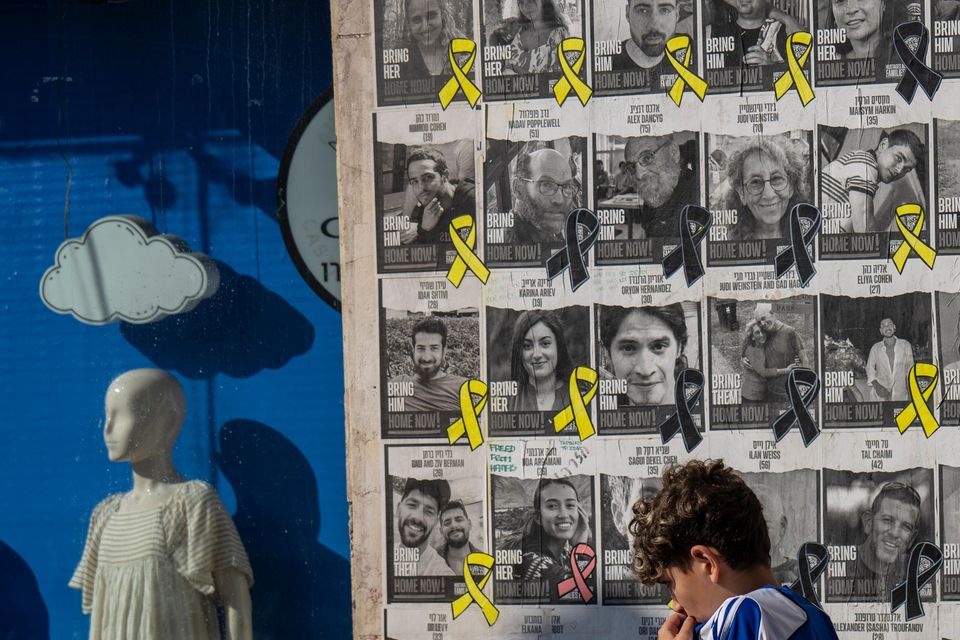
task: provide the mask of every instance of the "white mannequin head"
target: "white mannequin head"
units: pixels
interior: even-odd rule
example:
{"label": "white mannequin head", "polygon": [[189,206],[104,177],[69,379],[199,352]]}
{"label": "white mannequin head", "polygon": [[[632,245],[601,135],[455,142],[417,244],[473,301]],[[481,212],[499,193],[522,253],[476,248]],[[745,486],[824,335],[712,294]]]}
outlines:
{"label": "white mannequin head", "polygon": [[159,369],[135,369],[122,374],[111,383],[105,396],[105,413],[104,436],[110,461],[135,463],[160,455],[169,456],[182,427],[185,418],[186,404],[183,388],[171,374]]}

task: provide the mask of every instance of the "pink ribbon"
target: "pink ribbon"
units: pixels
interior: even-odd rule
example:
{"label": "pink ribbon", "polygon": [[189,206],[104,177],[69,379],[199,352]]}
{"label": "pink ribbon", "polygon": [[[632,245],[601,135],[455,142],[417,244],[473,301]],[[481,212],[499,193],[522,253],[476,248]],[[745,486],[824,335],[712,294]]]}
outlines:
{"label": "pink ribbon", "polygon": [[[593,599],[594,595],[586,583],[585,578],[589,577],[594,571],[596,564],[596,557],[595,552],[587,543],[580,543],[572,549],[570,556],[570,565],[573,576],[562,581],[557,584],[558,596],[562,597],[575,589],[579,590],[581,597],[585,603],[589,603]],[[577,555],[587,556],[589,560],[582,572],[576,560]]]}

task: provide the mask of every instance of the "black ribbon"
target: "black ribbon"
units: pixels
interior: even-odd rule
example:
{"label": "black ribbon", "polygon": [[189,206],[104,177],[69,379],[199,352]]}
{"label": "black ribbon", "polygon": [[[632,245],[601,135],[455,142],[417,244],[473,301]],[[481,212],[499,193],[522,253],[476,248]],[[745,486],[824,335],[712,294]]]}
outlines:
{"label": "black ribbon", "polygon": [[[814,586],[826,569],[830,558],[830,554],[825,546],[816,542],[808,542],[801,545],[798,555],[798,579],[788,587],[819,608],[823,609]],[[811,565],[810,560],[811,556],[815,562]]]}
{"label": "black ribbon", "polygon": [[[906,69],[903,76],[896,87],[896,91],[910,104],[913,100],[918,83],[931,101],[938,89],[943,78],[941,74],[926,65],[924,61],[929,43],[929,33],[927,29],[921,22],[913,21],[899,24],[894,31],[894,47]],[[918,39],[916,50],[908,44],[908,39]]]}
{"label": "black ribbon", "polygon": [[[814,419],[810,414],[807,408],[814,400],[820,388],[820,384],[817,374],[812,370],[805,368],[795,368],[790,370],[786,382],[787,392],[792,406],[777,418],[772,426],[776,440],[780,441],[792,429],[795,424],[799,426],[805,447],[809,447],[812,442],[820,435],[820,431]],[[799,385],[807,385],[807,390],[801,391]]]}
{"label": "black ribbon", "polygon": [[[920,589],[934,578],[943,566],[943,554],[940,548],[930,542],[920,542],[915,545],[911,551],[906,572],[906,579],[891,590],[891,612],[895,612],[902,606],[906,605],[905,614],[905,622],[924,616],[924,611],[920,595]],[[921,563],[925,558],[930,564],[921,572]]]}
{"label": "black ribbon", "polygon": [[711,213],[701,206],[688,204],[683,207],[680,214],[680,245],[662,260],[665,277],[670,278],[681,266],[684,268],[687,285],[691,286],[705,275],[699,252],[699,245],[712,224],[713,218]]}
{"label": "black ribbon", "polygon": [[[565,228],[565,236],[566,246],[555,252],[545,262],[548,278],[552,279],[568,268],[572,290],[575,291],[590,278],[585,260],[586,255],[599,236],[599,221],[594,212],[585,208],[578,208],[571,211],[568,215]],[[585,236],[581,239],[578,233],[578,227],[583,227],[585,231]]]}
{"label": "black ribbon", "polygon": [[[790,246],[780,251],[775,258],[775,273],[777,278],[782,278],[791,267],[796,265],[797,273],[802,286],[806,286],[815,274],[814,259],[812,253],[812,244],[821,226],[821,214],[818,208],[808,203],[798,203],[790,210]],[[804,219],[810,224],[804,232],[802,223]]]}
{"label": "black ribbon", "polygon": [[[703,392],[704,376],[700,370],[685,368],[678,373],[675,386],[675,412],[667,419],[658,426],[664,445],[678,433],[682,434],[683,443],[688,453],[697,447],[704,438],[697,428],[690,411],[696,404]],[[686,392],[686,385],[696,386],[695,390],[688,399]]]}

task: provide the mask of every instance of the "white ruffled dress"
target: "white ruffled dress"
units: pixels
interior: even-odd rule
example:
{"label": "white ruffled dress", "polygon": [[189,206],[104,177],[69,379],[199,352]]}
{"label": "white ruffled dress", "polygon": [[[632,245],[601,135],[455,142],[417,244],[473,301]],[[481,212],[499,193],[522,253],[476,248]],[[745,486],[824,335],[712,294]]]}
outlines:
{"label": "white ruffled dress", "polygon": [[220,640],[213,572],[230,568],[240,571],[252,586],[253,580],[250,564],[233,522],[214,489],[202,480],[180,483],[170,500],[154,508],[122,513],[118,512],[123,494],[112,495],[97,505],[91,517],[86,543],[81,560],[70,582],[70,586],[82,590],[83,611],[91,615],[89,640]]}

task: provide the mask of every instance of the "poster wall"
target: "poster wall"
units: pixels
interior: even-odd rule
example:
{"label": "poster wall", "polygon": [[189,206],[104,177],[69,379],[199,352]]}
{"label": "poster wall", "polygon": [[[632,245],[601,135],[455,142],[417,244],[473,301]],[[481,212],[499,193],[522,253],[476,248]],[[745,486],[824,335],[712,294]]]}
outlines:
{"label": "poster wall", "polygon": [[[346,367],[353,384],[347,395],[355,548],[370,570],[354,575],[355,593],[364,590],[358,634],[392,639],[656,637],[670,596],[664,587],[639,585],[630,570],[632,505],[657,492],[664,468],[695,458],[725,459],[759,495],[771,534],[773,574],[827,610],[843,638],[882,640],[960,636],[959,448],[954,442],[960,417],[960,186],[957,64],[952,52],[960,20],[951,4],[778,0],[750,3],[631,0],[615,4],[557,0],[477,0],[472,6],[412,0],[370,5],[377,35],[372,52],[342,45],[370,66],[339,81],[365,110],[352,118],[362,132],[341,148],[342,205],[360,220],[345,236]],[[909,607],[892,596],[905,582],[917,588]],[[346,147],[363,169],[344,176]],[[341,16],[336,29],[372,19]],[[444,82],[458,92],[444,107]]]}

